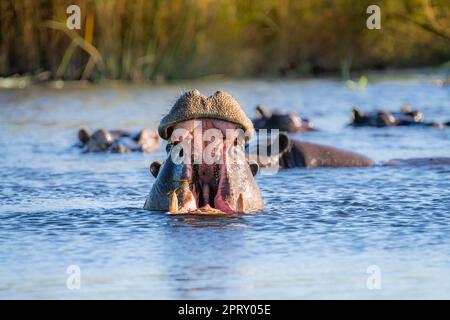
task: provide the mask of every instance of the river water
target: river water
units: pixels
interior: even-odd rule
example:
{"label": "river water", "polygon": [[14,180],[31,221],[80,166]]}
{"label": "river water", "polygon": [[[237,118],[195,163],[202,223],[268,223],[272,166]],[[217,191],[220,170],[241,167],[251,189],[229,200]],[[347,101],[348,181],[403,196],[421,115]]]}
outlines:
{"label": "river water", "polygon": [[[314,121],[320,132],[297,135],[299,139],[331,145],[362,153],[377,161],[411,157],[450,156],[450,129],[417,128],[357,129],[346,127],[352,105],[368,110],[376,109],[397,110],[405,102],[424,111],[427,120],[450,120],[450,87],[435,86],[428,75],[417,73],[403,77],[371,79],[364,90],[350,90],[343,82],[325,79],[294,81],[206,81],[164,86],[110,85],[55,89],[42,86],[0,92],[0,298],[120,298],[182,299],[257,298],[287,299],[306,298],[360,298],[364,299],[407,298],[450,298],[450,167],[335,169],[294,169],[274,175],[259,175],[257,179],[267,207],[261,213],[227,217],[183,217],[142,210],[142,206],[154,180],[147,169],[152,160],[164,158],[164,145],[153,154],[83,154],[73,146],[79,126],[117,128],[135,130],[145,127],[155,129],[161,117],[184,90],[198,88],[201,92],[210,94],[220,89],[232,93],[250,116],[257,103],[298,112]],[[80,273],[67,274],[68,266],[78,266]],[[81,280],[67,286],[68,277]]]}

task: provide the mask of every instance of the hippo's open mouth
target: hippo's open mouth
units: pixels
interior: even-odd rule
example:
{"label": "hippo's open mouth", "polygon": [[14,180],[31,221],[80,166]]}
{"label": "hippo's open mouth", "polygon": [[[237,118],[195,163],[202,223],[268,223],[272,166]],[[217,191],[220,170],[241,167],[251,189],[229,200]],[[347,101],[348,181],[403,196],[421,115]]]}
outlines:
{"label": "hippo's open mouth", "polygon": [[[230,200],[234,198],[230,196],[230,183],[224,165],[217,164],[209,165],[199,165],[195,164],[191,166],[192,181],[180,181],[180,186],[177,193],[177,190],[172,191],[169,209],[170,214],[219,214],[244,212],[244,207],[243,194],[238,195],[236,203],[230,203]],[[176,193],[182,194],[182,200]]]}

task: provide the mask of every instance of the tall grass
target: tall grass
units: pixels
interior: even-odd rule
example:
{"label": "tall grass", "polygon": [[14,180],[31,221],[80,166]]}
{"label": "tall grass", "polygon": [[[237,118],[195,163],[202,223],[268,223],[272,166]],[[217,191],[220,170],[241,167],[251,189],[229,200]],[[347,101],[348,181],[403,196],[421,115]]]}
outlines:
{"label": "tall grass", "polygon": [[[47,75],[51,78],[72,79],[88,79],[165,80],[193,78],[217,74],[238,77],[271,76],[295,76],[320,72],[340,72],[347,78],[351,70],[357,69],[435,65],[450,60],[450,11],[447,0],[404,0],[388,1],[360,0],[356,1],[344,0],[172,0],[0,0],[0,76],[16,74]],[[82,30],[70,32],[65,29],[66,9],[69,4],[79,4],[82,14]],[[369,4],[379,4],[382,11],[382,30],[368,30],[366,26],[366,9]]]}

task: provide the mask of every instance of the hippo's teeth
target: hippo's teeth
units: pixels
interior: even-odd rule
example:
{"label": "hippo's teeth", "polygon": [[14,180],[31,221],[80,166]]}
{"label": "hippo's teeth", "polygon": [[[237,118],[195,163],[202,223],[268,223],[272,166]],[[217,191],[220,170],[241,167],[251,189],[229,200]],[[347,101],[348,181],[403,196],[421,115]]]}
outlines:
{"label": "hippo's teeth", "polygon": [[236,212],[241,213],[245,212],[244,211],[244,202],[243,195],[244,194],[240,193],[238,198],[236,208]]}
{"label": "hippo's teeth", "polygon": [[194,200],[196,203],[197,205],[199,201],[198,196],[196,185],[195,182],[192,187],[192,191],[191,192],[193,196]]}
{"label": "hippo's teeth", "polygon": [[173,191],[171,197],[169,209],[170,214],[171,213],[178,213],[178,199],[175,191]]}

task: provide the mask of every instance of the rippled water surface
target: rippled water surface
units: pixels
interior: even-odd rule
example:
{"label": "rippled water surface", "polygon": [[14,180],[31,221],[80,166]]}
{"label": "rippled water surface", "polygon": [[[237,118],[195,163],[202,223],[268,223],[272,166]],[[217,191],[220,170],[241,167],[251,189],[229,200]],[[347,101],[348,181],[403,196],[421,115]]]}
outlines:
{"label": "rippled water surface", "polygon": [[[450,167],[289,170],[274,176],[257,176],[267,206],[263,213],[228,217],[177,217],[141,209],[154,180],[148,170],[150,162],[164,157],[163,146],[154,154],[82,154],[73,146],[79,126],[132,129],[156,128],[159,120],[183,90],[195,88],[210,94],[219,89],[231,92],[251,116],[256,103],[298,112],[312,119],[321,132],[299,135],[300,139],[327,144],[363,153],[378,161],[394,158],[437,156],[450,156],[450,129],[440,130],[429,128],[356,129],[345,127],[352,106],[357,105],[367,110],[378,108],[397,110],[405,102],[423,110],[428,120],[450,120],[450,87],[439,87],[432,84],[429,77],[418,74],[404,79],[371,81],[365,90],[350,90],[341,82],[330,80],[286,81],[226,81],[154,87],[114,86],[63,89],[35,88],[0,92],[0,298],[268,298],[450,298]],[[66,286],[68,265],[78,265],[81,271],[81,290],[69,290]],[[381,290],[369,290],[367,268],[372,265],[380,267]]]}

